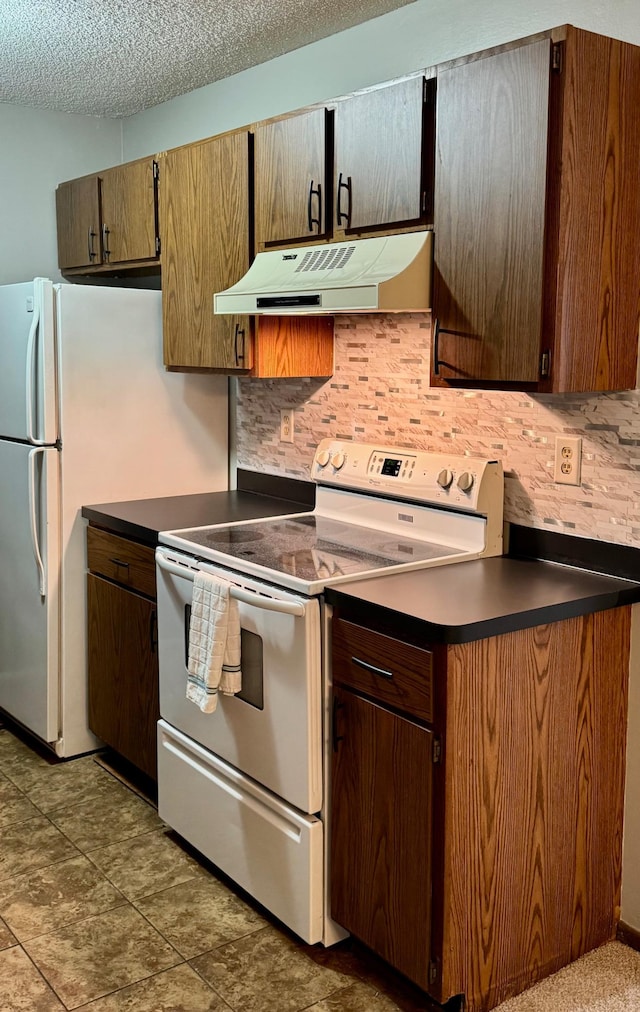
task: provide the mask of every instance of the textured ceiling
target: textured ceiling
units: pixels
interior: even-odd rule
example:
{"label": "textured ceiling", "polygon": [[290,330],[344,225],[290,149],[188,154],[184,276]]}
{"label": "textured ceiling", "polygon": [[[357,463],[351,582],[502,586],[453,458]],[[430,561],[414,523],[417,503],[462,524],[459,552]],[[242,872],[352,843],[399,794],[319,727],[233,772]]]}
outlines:
{"label": "textured ceiling", "polygon": [[0,0],[0,102],[92,115],[116,117],[127,116],[408,4],[411,0],[183,0]]}

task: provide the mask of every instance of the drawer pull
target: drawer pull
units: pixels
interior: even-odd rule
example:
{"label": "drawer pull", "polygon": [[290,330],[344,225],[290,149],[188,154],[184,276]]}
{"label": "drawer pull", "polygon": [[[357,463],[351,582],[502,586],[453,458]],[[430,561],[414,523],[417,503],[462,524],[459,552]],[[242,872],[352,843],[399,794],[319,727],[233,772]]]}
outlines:
{"label": "drawer pull", "polygon": [[393,679],[393,672],[375,666],[356,657],[352,656],[351,661],[356,665],[377,676],[387,679]]}
{"label": "drawer pull", "polygon": [[110,561],[115,565],[122,568],[129,569],[130,565],[129,563],[124,561],[117,558],[111,558]]}

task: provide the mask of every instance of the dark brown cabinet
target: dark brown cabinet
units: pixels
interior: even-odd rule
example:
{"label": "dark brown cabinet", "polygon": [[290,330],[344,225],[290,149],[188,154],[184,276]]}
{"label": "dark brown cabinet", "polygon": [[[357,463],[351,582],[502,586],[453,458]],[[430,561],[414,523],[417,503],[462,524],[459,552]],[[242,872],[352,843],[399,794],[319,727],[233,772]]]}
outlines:
{"label": "dark brown cabinet", "polygon": [[531,41],[437,69],[435,205],[434,324],[433,381],[443,383],[477,385],[517,385],[549,392],[623,389],[635,387],[639,304],[635,285],[629,281],[640,273],[640,192],[634,182],[640,150],[640,48],[567,26]]}
{"label": "dark brown cabinet", "polygon": [[327,143],[327,112],[322,108],[258,125],[255,130],[255,227],[256,249],[325,237],[327,233],[326,217],[328,148]]}
{"label": "dark brown cabinet", "polygon": [[58,263],[61,270],[99,265],[102,261],[101,252],[100,184],[98,176],[95,175],[59,184],[56,193]]}
{"label": "dark brown cabinet", "polygon": [[108,273],[116,267],[126,269],[151,267],[159,263],[159,228],[157,204],[157,162],[152,158],[147,158],[110,168],[100,173],[61,183],[56,190],[56,203],[59,268],[66,274]]}
{"label": "dark brown cabinet", "polygon": [[420,76],[347,98],[335,105],[334,238],[346,238],[351,234],[423,222],[432,214],[433,186],[433,147],[435,83]]}
{"label": "dark brown cabinet", "polygon": [[87,576],[88,636],[89,727],[99,738],[154,780],[157,776],[156,724],[159,718],[159,694],[157,640],[157,614],[155,598],[155,562],[153,549],[89,526],[87,533],[88,564],[90,571]]}
{"label": "dark brown cabinet", "polygon": [[442,1003],[463,994],[468,1012],[485,1012],[584,953],[615,937],[619,906],[625,760],[619,743],[626,724],[631,608],[619,608],[460,644],[423,646],[393,636],[393,623],[376,618],[371,626],[350,620],[349,601],[334,610],[331,637],[333,690],[331,803],[330,807],[331,911],[335,920]]}

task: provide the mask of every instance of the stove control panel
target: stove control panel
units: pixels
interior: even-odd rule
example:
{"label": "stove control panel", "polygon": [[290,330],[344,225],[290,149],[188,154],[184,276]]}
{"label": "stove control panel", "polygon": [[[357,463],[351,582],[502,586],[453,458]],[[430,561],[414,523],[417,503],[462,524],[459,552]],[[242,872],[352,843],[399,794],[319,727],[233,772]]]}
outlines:
{"label": "stove control panel", "polygon": [[400,499],[409,499],[441,506],[484,513],[495,507],[502,509],[503,493],[503,470],[500,462],[468,456],[458,456],[338,440],[326,439],[319,444],[313,461],[311,478],[319,483],[347,489],[374,492]]}

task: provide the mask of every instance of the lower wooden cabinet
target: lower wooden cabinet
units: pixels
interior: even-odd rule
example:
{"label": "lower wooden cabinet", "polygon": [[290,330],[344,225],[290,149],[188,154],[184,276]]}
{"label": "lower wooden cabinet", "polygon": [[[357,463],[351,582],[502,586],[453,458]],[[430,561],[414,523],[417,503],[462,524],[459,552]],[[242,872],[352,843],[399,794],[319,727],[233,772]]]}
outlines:
{"label": "lower wooden cabinet", "polygon": [[345,689],[334,689],[334,724],[335,748],[332,776],[331,886],[332,916],[382,957],[424,988],[428,988],[431,917],[431,845],[433,733]]}
{"label": "lower wooden cabinet", "polygon": [[[334,613],[332,624],[333,724],[331,823],[331,912],[335,920],[440,1002],[464,994],[466,1012],[485,1012],[594,948],[615,937],[620,910],[621,855],[631,608],[623,607],[461,644],[433,646],[433,652],[393,637],[377,620],[375,629],[346,621],[348,606]],[[412,708],[420,701],[429,718],[416,718]]]}
{"label": "lower wooden cabinet", "polygon": [[148,591],[154,550],[104,532],[88,529],[89,568],[98,572],[89,572],[87,579],[88,631],[89,726],[97,736],[150,777],[157,779],[156,723],[159,718],[157,632],[157,612],[155,598],[139,592],[140,584]]}

